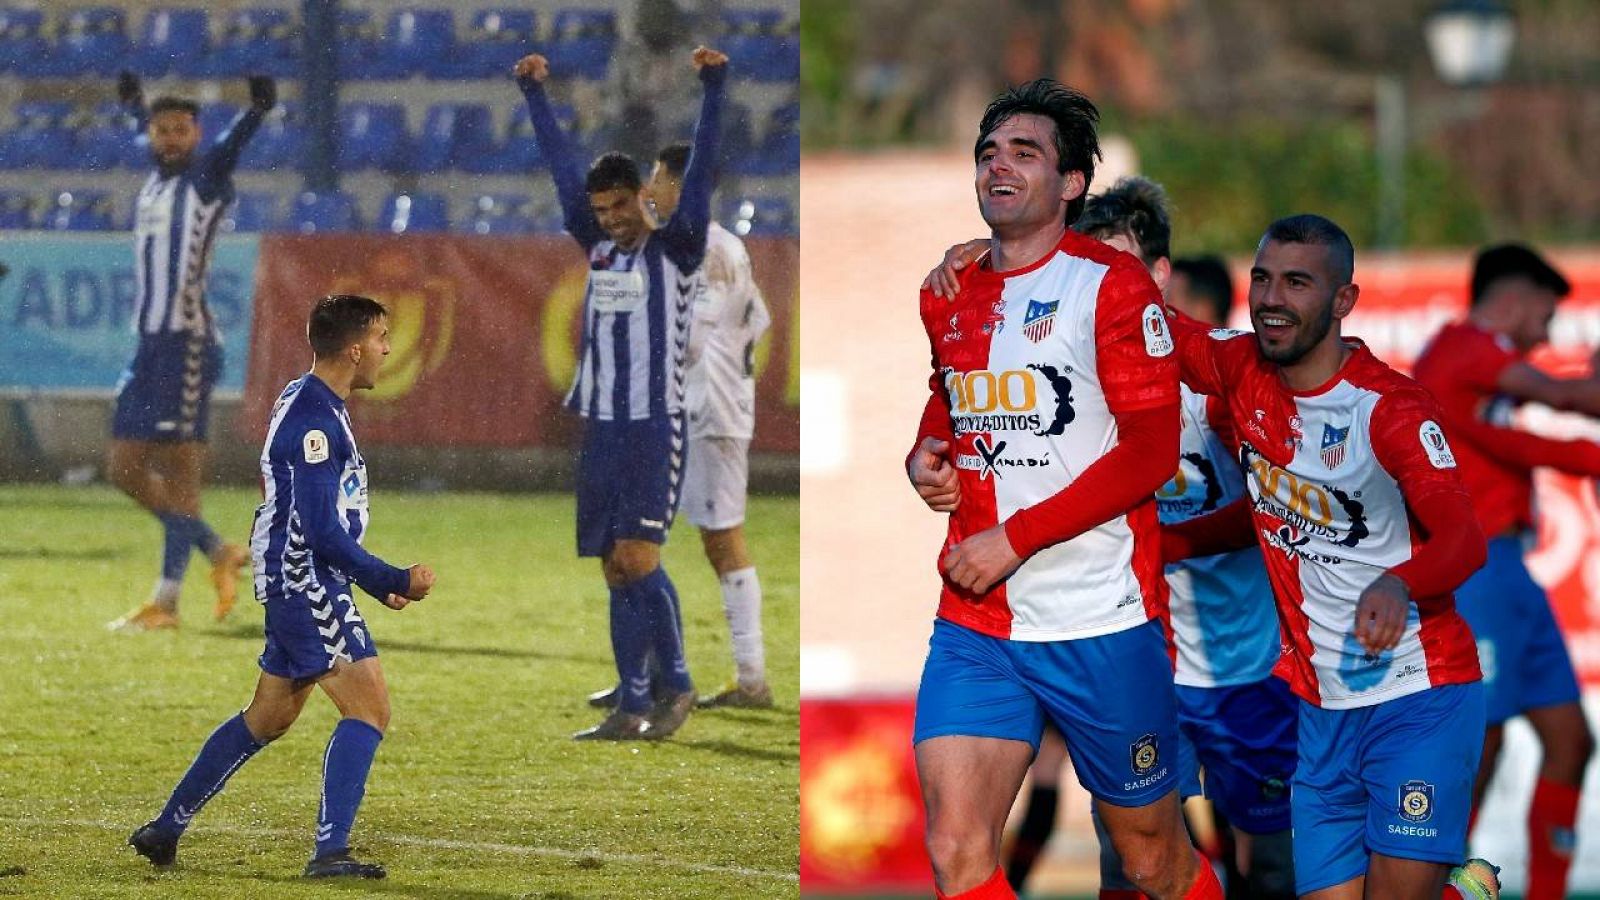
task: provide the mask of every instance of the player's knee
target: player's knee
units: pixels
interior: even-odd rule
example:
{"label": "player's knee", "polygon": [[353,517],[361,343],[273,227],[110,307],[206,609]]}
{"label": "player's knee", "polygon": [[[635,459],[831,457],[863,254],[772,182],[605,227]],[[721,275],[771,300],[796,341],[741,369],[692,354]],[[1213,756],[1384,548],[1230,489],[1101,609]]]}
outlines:
{"label": "player's knee", "polygon": [[976,817],[946,815],[929,822],[925,840],[930,859],[941,883],[950,884],[979,883],[992,872],[998,862],[995,837],[988,828],[976,822]]}
{"label": "player's knee", "polygon": [[264,745],[274,741],[288,732],[297,717],[286,710],[261,711],[252,708],[244,711],[244,720],[246,727],[256,742]]}

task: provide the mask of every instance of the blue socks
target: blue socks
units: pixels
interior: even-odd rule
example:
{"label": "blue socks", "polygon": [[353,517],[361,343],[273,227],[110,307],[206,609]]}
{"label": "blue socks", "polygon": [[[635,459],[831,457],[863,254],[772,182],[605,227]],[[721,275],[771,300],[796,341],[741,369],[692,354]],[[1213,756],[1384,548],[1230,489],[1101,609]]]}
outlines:
{"label": "blue socks", "polygon": [[199,518],[168,512],[161,512],[156,514],[163,527],[164,539],[162,570],[163,579],[180,583],[185,573],[192,548],[197,548],[209,558],[221,545],[221,539],[209,525]]}
{"label": "blue socks", "polygon": [[609,614],[611,643],[619,677],[620,692],[619,708],[622,712],[641,715],[648,711],[652,703],[650,688],[650,656],[652,632],[646,608],[635,596],[637,583],[610,588]]}
{"label": "blue socks", "polygon": [[229,777],[264,745],[256,741],[240,714],[226,721],[212,733],[181,780],[154,824],[161,830],[174,835],[181,835],[194,815],[217,793],[222,790]]}
{"label": "blue socks", "polygon": [[659,666],[659,676],[667,689],[674,693],[681,693],[692,690],[683,644],[679,601],[674,585],[662,567],[658,567],[642,579],[627,586],[649,623],[652,649]]}
{"label": "blue socks", "polygon": [[339,721],[330,738],[325,752],[322,800],[319,810],[315,849],[315,858],[348,850],[349,835],[365,790],[365,785],[374,755],[383,736],[377,728],[358,719],[344,718]]}

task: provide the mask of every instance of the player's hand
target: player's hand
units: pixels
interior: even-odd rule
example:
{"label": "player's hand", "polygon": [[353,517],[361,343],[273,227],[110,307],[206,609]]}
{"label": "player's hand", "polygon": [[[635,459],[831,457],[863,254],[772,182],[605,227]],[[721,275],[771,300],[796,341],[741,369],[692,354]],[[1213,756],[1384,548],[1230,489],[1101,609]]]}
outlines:
{"label": "player's hand", "polygon": [[400,610],[409,605],[413,601],[401,595],[390,593],[381,602],[390,609],[396,610]]}
{"label": "player's hand", "polygon": [[693,52],[693,64],[696,71],[709,67],[715,67],[727,65],[729,59],[726,54],[702,45],[697,47]]}
{"label": "player's hand", "polygon": [[136,105],[142,103],[142,87],[139,77],[130,70],[122,70],[119,74],[117,85],[118,100],[124,105]]}
{"label": "player's hand", "polygon": [[937,512],[955,512],[960,500],[960,485],[957,473],[945,455],[949,449],[949,443],[933,437],[925,437],[913,455],[908,466],[908,477],[919,495],[931,509]]}
{"label": "player's hand", "polygon": [[429,593],[435,582],[435,576],[430,567],[422,564],[417,564],[409,567],[409,584],[404,596],[410,600],[421,600]]}
{"label": "player's hand", "polygon": [[541,83],[549,77],[549,64],[547,58],[540,54],[534,53],[523,57],[513,66],[513,75],[520,82]]}
{"label": "player's hand", "polygon": [[1376,654],[1395,648],[1405,630],[1410,604],[1409,590],[1401,579],[1389,573],[1383,573],[1360,594],[1356,610],[1356,639],[1369,654]]}
{"label": "player's hand", "polygon": [[264,75],[253,75],[248,78],[248,85],[252,108],[262,112],[270,111],[277,104],[277,91],[275,81],[272,77]]}
{"label": "player's hand", "polygon": [[1023,561],[1012,548],[1002,523],[969,537],[950,548],[940,563],[947,580],[976,594],[984,593],[1016,571]]}
{"label": "player's hand", "polygon": [[968,265],[980,258],[990,245],[989,239],[975,239],[965,243],[955,245],[948,249],[942,262],[931,271],[922,283],[922,289],[930,289],[937,296],[943,299],[953,299],[959,288],[957,273]]}

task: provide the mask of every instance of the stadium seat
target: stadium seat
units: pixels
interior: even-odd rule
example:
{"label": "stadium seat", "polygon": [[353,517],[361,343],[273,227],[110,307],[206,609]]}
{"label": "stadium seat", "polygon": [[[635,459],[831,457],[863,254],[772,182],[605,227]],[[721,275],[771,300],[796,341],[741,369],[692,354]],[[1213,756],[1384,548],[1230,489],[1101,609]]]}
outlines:
{"label": "stadium seat", "polygon": [[43,13],[39,9],[0,8],[0,71],[14,71],[24,76],[52,74],[47,70],[58,65],[51,48],[43,36]]}
{"label": "stadium seat", "polygon": [[66,16],[57,39],[56,57],[62,67],[74,74],[96,73],[103,76],[115,74],[126,65],[128,46],[124,15],[120,9],[106,7],[76,9]]}
{"label": "stadium seat", "polygon": [[250,170],[264,170],[295,167],[302,159],[307,139],[304,127],[300,124],[297,104],[284,104],[269,114],[256,134],[247,145],[240,159],[240,168]]}
{"label": "stadium seat", "polygon": [[536,204],[532,209],[530,215],[533,229],[536,233],[551,234],[559,234],[565,229],[563,213],[556,202],[544,204]]}
{"label": "stadium seat", "polygon": [[[71,117],[74,121],[72,131],[74,142],[70,167],[87,170],[108,170],[121,166],[127,154],[129,144],[133,144],[137,136],[131,126],[131,120],[121,105],[113,102],[103,102],[88,113]],[[69,163],[63,162],[59,165],[66,168]]]}
{"label": "stadium seat", "polygon": [[234,204],[230,207],[221,224],[222,230],[226,232],[253,233],[269,230],[276,224],[278,197],[271,193],[241,192],[237,196]]}
{"label": "stadium seat", "polygon": [[485,78],[504,77],[520,57],[538,51],[536,14],[533,10],[515,9],[483,9],[474,14],[470,31],[464,40],[457,43],[454,63],[449,68],[449,76],[459,78]]}
{"label": "stadium seat", "polygon": [[345,232],[359,230],[359,221],[354,199],[343,191],[320,193],[306,191],[297,196],[284,223],[285,229],[301,233]]}
{"label": "stadium seat", "polygon": [[128,65],[135,71],[150,76],[173,74],[185,77],[199,77],[208,74],[209,35],[206,9],[190,7],[153,8],[145,18],[141,39],[132,49]]}
{"label": "stadium seat", "polygon": [[779,128],[769,132],[745,160],[740,170],[742,174],[758,177],[765,177],[786,175],[798,172],[799,160],[800,138],[798,131],[788,128]]}
{"label": "stadium seat", "polygon": [[[520,104],[514,110],[507,127],[504,140],[497,149],[469,164],[468,170],[477,173],[516,174],[535,171],[548,166],[535,137],[526,105]],[[577,116],[574,107],[558,103],[554,108],[555,118],[565,132],[570,134]]]}
{"label": "stadium seat", "polygon": [[341,107],[339,114],[339,168],[348,171],[376,168],[392,171],[406,166],[409,158],[409,138],[406,127],[404,107],[400,104],[352,103]]}
{"label": "stadium seat", "polygon": [[414,170],[421,173],[438,172],[453,168],[464,168],[467,163],[481,168],[483,158],[495,154],[490,109],[484,104],[435,104],[428,109],[423,129],[417,138],[412,159]]}
{"label": "stadium seat", "polygon": [[354,80],[368,80],[394,77],[374,67],[374,61],[378,60],[383,51],[381,31],[372,20],[370,11],[352,9],[341,7],[339,12],[338,73],[340,78]]}
{"label": "stadium seat", "polygon": [[604,79],[617,41],[617,27],[615,11],[607,9],[565,9],[557,12],[553,23],[551,39],[546,48],[545,54],[549,60],[552,71],[561,76],[599,80]]}
{"label": "stadium seat", "polygon": [[449,230],[448,202],[443,195],[434,193],[411,194],[396,193],[390,195],[385,201],[382,214],[376,228],[397,234],[416,232],[436,232]]}
{"label": "stadium seat", "polygon": [[61,190],[46,208],[38,223],[39,227],[50,230],[69,231],[92,231],[109,230],[113,228],[111,198],[106,192]]}
{"label": "stadium seat", "polygon": [[738,201],[727,218],[729,230],[740,236],[757,236],[790,235],[796,233],[795,212],[788,198],[781,196],[748,198]]}
{"label": "stadium seat", "polygon": [[473,213],[470,219],[463,224],[462,230],[478,234],[500,235],[529,234],[535,231],[534,221],[530,213],[531,199],[528,195],[516,194],[487,194],[477,197],[473,204]]}
{"label": "stadium seat", "polygon": [[454,15],[449,9],[401,9],[391,14],[385,40],[381,44],[381,52],[374,62],[377,77],[398,78],[420,75],[432,78],[448,77],[454,61]]}
{"label": "stadium seat", "polygon": [[75,109],[71,103],[56,101],[35,101],[18,105],[16,114],[17,127],[0,135],[0,169],[22,169],[36,167],[65,167],[62,163],[70,158],[75,142],[74,136],[67,124]]}
{"label": "stadium seat", "polygon": [[731,72],[735,76],[763,82],[792,82],[798,80],[799,54],[798,22],[782,10],[741,9],[724,12],[724,26],[723,49],[733,62]]}
{"label": "stadium seat", "polygon": [[0,230],[24,230],[33,228],[33,211],[35,204],[34,198],[25,192],[16,190],[0,190]]}
{"label": "stadium seat", "polygon": [[260,73],[282,78],[300,75],[301,42],[295,31],[293,18],[289,10],[277,8],[246,8],[234,12],[229,17],[221,40],[213,47],[207,62],[208,72],[214,77],[231,78]]}

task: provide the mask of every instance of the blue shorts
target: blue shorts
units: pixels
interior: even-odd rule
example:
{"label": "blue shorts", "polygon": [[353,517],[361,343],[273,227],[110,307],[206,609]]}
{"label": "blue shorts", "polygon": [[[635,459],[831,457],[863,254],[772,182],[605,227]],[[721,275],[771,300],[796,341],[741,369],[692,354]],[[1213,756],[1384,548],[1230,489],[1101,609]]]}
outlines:
{"label": "blue shorts", "polygon": [[323,590],[314,603],[309,595],[299,594],[268,600],[265,604],[265,647],[259,658],[259,667],[268,674],[296,680],[319,677],[330,671],[339,659],[351,662],[378,655],[375,643],[349,593]]}
{"label": "blue shorts", "polygon": [[171,333],[141,336],[135,357],[123,374],[117,386],[112,425],[112,436],[119,440],[176,442],[207,439],[211,392],[223,369],[222,348],[208,337]]}
{"label": "blue shorts", "polygon": [[1570,656],[1543,589],[1530,576],[1523,559],[1523,543],[1518,537],[1502,536],[1488,541],[1488,561],[1456,591],[1456,607],[1469,625],[1477,641],[1486,692],[1487,722],[1498,725],[1526,710],[1578,702],[1580,691]]}
{"label": "blue shorts", "polygon": [[677,508],[684,456],[683,419],[679,416],[632,421],[586,420],[580,456],[577,485],[577,542],[579,557],[605,556],[617,540],[641,540],[663,545]]}
{"label": "blue shorts", "polygon": [[1180,730],[1188,742],[1192,743],[1205,774],[1205,793],[1231,825],[1249,834],[1269,834],[1290,829],[1290,785],[1297,763],[1296,734],[1300,703],[1284,681],[1273,676],[1257,682],[1229,687],[1176,687]]}
{"label": "blue shorts", "polygon": [[913,743],[950,734],[1026,741],[1037,751],[1046,716],[1062,734],[1080,783],[1097,798],[1120,807],[1147,806],[1178,787],[1180,774],[1178,734],[1171,665],[1160,623],[1153,621],[1124,631],[1097,637],[1055,642],[1023,642],[991,637],[939,619],[935,625],[917,699]]}
{"label": "blue shorts", "polygon": [[1475,682],[1429,689],[1375,705],[1344,710],[1326,710],[1301,701],[1298,727],[1299,761],[1293,783],[1293,851],[1298,895],[1340,884],[1366,873],[1370,853],[1458,866],[1465,859],[1472,790],[1482,748],[1485,721],[1482,683]]}

